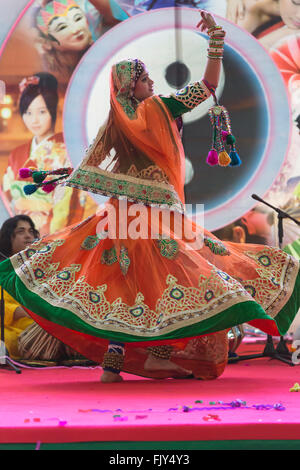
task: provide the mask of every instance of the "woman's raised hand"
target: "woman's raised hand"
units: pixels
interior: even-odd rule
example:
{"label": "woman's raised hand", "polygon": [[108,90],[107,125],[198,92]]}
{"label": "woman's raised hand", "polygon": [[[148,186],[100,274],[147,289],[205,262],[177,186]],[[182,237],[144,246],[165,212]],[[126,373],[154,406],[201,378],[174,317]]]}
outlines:
{"label": "woman's raised hand", "polygon": [[200,21],[197,25],[197,28],[199,28],[201,32],[204,32],[209,29],[216,25],[215,19],[214,18],[211,14],[204,10],[199,10],[201,16],[201,20]]}

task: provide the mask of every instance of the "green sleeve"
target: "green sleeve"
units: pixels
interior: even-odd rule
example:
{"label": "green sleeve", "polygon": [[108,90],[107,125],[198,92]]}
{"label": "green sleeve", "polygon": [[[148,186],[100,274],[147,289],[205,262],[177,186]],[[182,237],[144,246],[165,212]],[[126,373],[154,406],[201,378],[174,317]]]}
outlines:
{"label": "green sleeve", "polygon": [[161,99],[168,108],[174,118],[176,118],[185,113],[190,111],[204,101],[210,96],[210,91],[202,81],[198,82],[192,83],[183,88],[168,96],[160,96]]}
{"label": "green sleeve", "polygon": [[160,96],[161,99],[168,108],[174,118],[176,118],[189,111],[191,110],[188,108],[182,103],[174,98],[170,95],[171,96]]}

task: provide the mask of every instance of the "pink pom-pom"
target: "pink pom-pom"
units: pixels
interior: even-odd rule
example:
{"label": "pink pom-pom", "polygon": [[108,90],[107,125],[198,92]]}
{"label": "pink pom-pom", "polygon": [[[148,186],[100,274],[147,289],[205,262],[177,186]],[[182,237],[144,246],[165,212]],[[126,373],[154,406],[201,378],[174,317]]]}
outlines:
{"label": "pink pom-pom", "polygon": [[222,132],[222,137],[223,141],[226,141],[227,137],[229,134],[227,131],[222,131],[221,134]]}
{"label": "pink pom-pom", "polygon": [[212,166],[218,165],[218,154],[216,150],[214,149],[212,149],[208,154],[206,161],[206,163]]}
{"label": "pink pom-pom", "polygon": [[21,168],[19,171],[19,176],[22,178],[29,178],[32,174],[32,170],[28,168]]}
{"label": "pink pom-pom", "polygon": [[47,184],[42,186],[42,190],[47,193],[49,193],[53,191],[55,189],[56,185],[54,184]]}

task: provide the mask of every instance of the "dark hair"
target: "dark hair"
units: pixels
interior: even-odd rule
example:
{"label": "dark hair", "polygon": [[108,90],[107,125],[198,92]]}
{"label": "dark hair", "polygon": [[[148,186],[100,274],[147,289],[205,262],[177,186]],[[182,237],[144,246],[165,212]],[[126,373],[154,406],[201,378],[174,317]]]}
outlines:
{"label": "dark hair", "polygon": [[58,90],[57,92],[58,84],[57,79],[51,74],[44,72],[40,72],[33,75],[40,78],[39,84],[29,84],[22,93],[20,97],[19,105],[19,109],[21,116],[26,112],[31,103],[37,96],[42,95],[45,101],[48,110],[51,116],[53,125],[55,124],[56,120],[58,100]]}
{"label": "dark hair", "polygon": [[3,224],[0,230],[0,262],[12,255],[11,239],[14,231],[17,226],[19,221],[25,221],[29,223],[31,227],[34,232],[34,237],[37,238],[39,237],[39,233],[30,217],[26,215],[17,215],[13,217],[6,220]]}
{"label": "dark hair", "polygon": [[299,130],[300,130],[300,113],[295,120],[296,123]]}
{"label": "dark hair", "polygon": [[222,228],[218,230],[212,232],[216,237],[222,240],[233,241],[233,231],[235,227],[239,226],[243,228],[245,232],[245,241],[246,243],[267,245],[267,240],[265,237],[255,234],[249,234],[247,227],[240,218],[234,222],[225,227]]}

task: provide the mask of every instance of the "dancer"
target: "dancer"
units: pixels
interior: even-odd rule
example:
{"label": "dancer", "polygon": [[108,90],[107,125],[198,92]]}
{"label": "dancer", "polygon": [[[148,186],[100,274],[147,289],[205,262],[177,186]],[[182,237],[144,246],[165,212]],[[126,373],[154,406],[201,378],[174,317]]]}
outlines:
{"label": "dancer", "polygon": [[[283,334],[288,328],[299,306],[299,262],[280,250],[267,246],[228,242],[222,242],[190,220],[184,212],[184,153],[178,129],[180,122],[176,119],[209,97],[219,78],[225,33],[209,13],[201,11],[200,31],[207,31],[210,38],[207,63],[203,80],[190,85],[168,97],[153,95],[153,83],[143,63],[137,59],[125,60],[113,66],[111,76],[111,110],[107,122],[100,130],[82,163],[68,178],[67,185],[112,196],[101,212],[80,223],[43,239],[0,265],[0,283],[15,297],[22,300],[32,316],[43,328],[92,360],[103,361],[102,382],[121,381],[120,370],[129,371],[129,359],[126,368],[123,363],[131,349],[148,347],[148,356],[144,357],[145,372],[167,371],[175,376],[186,376],[191,371],[177,364],[176,356],[192,338],[226,330],[247,321],[272,335]],[[181,237],[179,227],[185,228]]]}

